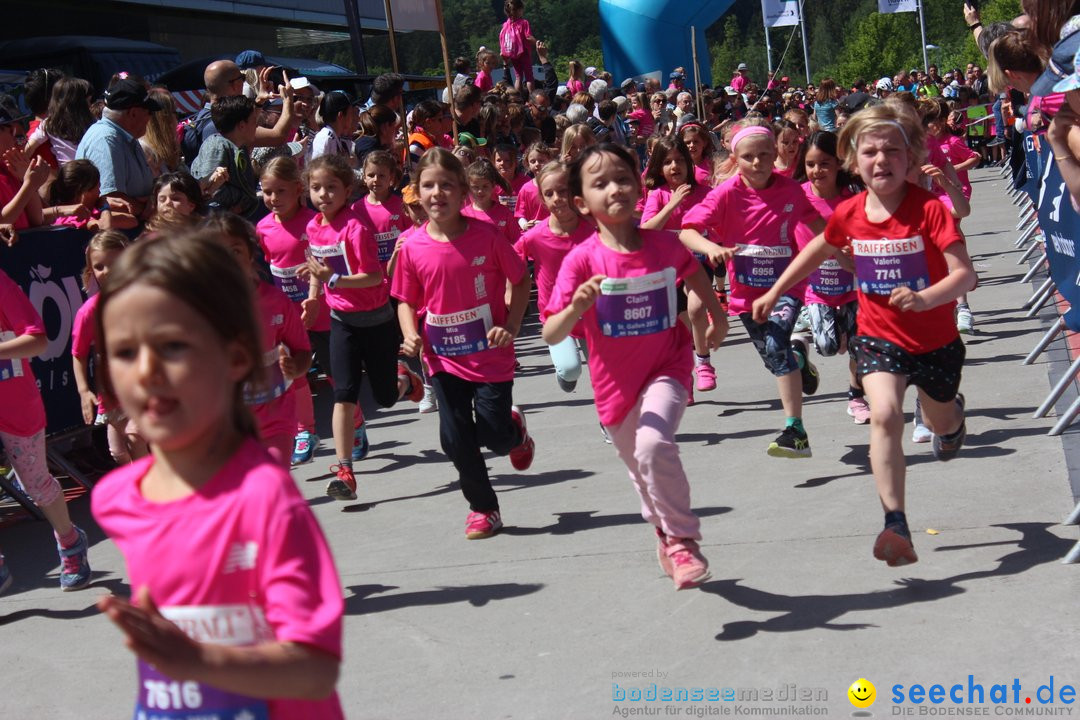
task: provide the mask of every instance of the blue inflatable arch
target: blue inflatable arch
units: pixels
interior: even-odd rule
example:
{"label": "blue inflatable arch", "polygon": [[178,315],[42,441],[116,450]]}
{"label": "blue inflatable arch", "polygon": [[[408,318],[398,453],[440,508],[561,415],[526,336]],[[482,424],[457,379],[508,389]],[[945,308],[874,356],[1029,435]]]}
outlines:
{"label": "blue inflatable arch", "polygon": [[662,72],[662,84],[666,87],[667,74],[675,67],[682,66],[688,71],[687,86],[693,87],[692,49],[689,28],[695,27],[699,63],[702,83],[712,85],[711,65],[703,31],[715,22],[734,4],[734,0],[599,0],[599,12],[601,23],[601,37],[605,69],[612,73],[615,82],[620,83],[623,79],[657,71]]}

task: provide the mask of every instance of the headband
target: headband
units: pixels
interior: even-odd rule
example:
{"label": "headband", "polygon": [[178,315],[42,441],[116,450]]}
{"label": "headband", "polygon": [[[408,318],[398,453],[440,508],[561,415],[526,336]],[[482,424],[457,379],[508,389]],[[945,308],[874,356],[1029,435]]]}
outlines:
{"label": "headband", "polygon": [[[900,133],[904,141],[906,147],[910,148],[911,144],[908,136],[902,125],[897,121],[889,119],[885,119],[878,121],[881,124],[885,124],[893,127]],[[852,150],[856,149],[858,137],[865,133],[873,131],[873,126],[865,128],[857,137],[851,139]]]}
{"label": "headband", "polygon": [[730,144],[733,153],[737,145],[744,138],[755,135],[768,135],[773,136],[774,134],[772,130],[766,127],[757,125],[752,125],[740,129],[733,137]]}

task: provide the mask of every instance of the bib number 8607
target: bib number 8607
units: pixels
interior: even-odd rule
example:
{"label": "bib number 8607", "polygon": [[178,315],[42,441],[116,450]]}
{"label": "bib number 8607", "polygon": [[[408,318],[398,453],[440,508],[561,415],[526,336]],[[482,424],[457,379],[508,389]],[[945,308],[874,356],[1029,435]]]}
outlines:
{"label": "bib number 8607", "polygon": [[147,698],[147,705],[149,709],[196,709],[202,706],[202,698],[199,685],[195,682],[171,682],[156,680],[143,680]]}
{"label": "bib number 8607", "polygon": [[624,320],[642,320],[650,317],[653,309],[651,306],[643,306],[639,307],[626,308],[624,311]]}

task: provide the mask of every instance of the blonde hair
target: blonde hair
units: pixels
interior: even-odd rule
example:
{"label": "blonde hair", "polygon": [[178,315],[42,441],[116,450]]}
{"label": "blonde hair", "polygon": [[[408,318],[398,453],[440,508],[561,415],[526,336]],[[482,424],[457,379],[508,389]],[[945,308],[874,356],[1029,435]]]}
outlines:
{"label": "blonde hair", "polygon": [[594,133],[585,123],[574,124],[567,128],[563,135],[562,144],[560,150],[560,159],[564,159],[570,149],[579,137],[584,138],[588,147],[597,143]]}
{"label": "blonde hair", "polygon": [[750,116],[741,120],[733,122],[724,129],[725,144],[729,149],[728,156],[719,161],[714,161],[714,181],[718,184],[730,178],[736,173],[737,165],[737,156],[730,151],[730,141],[737,132],[747,127],[756,126],[768,128],[772,132],[774,127],[761,116]]}
{"label": "blonde hair", "polygon": [[910,165],[922,164],[927,152],[925,142],[925,129],[919,116],[910,106],[903,102],[890,100],[883,103],[865,108],[851,116],[840,132],[838,144],[838,155],[844,169],[853,174],[858,174],[856,156],[858,142],[862,135],[872,132],[880,132],[889,128],[899,130],[904,137],[908,152]]}

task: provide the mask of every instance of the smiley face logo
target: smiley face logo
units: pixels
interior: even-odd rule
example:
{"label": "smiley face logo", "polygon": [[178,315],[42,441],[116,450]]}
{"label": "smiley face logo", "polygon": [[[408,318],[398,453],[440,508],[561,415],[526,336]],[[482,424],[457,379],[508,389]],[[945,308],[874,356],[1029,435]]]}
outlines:
{"label": "smiley face logo", "polygon": [[871,682],[861,677],[851,685],[848,690],[848,697],[853,706],[860,708],[866,708],[873,704],[876,698],[876,688]]}

